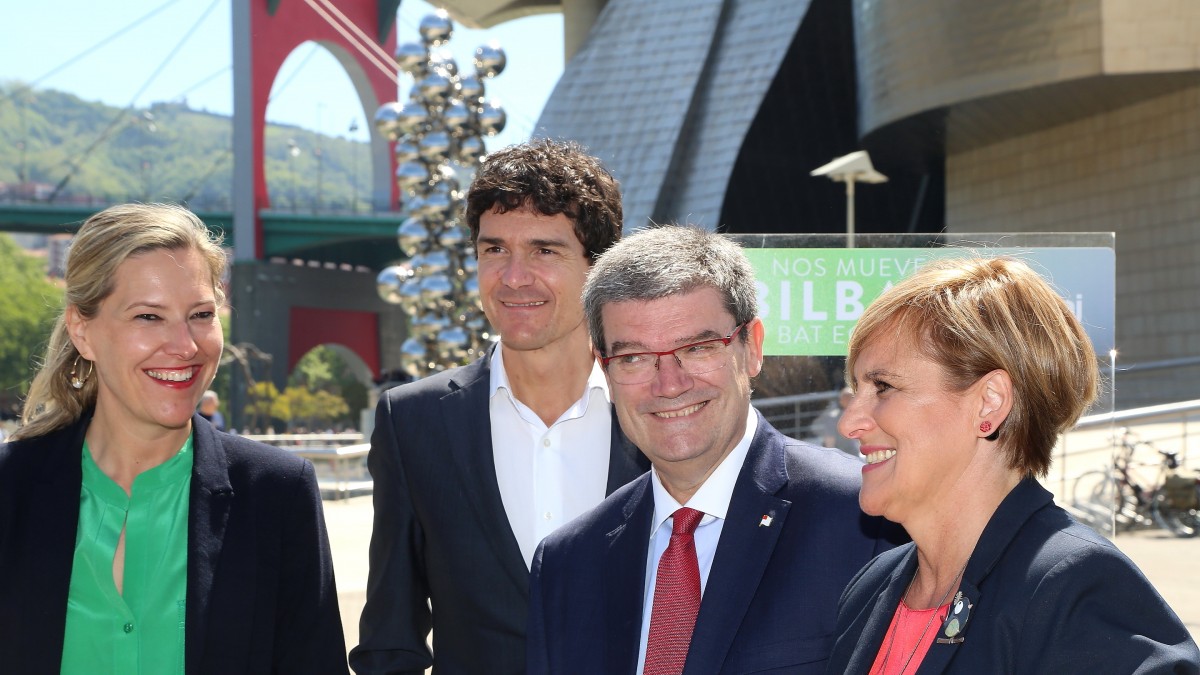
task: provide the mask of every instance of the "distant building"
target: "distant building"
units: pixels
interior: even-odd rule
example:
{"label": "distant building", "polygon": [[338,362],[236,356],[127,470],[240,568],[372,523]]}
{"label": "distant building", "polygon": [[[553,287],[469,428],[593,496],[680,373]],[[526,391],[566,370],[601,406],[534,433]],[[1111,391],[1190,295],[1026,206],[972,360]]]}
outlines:
{"label": "distant building", "polygon": [[[611,0],[586,3],[599,11],[535,126],[537,134],[579,140],[601,157],[623,183],[627,224],[686,221],[737,233],[842,231],[845,214],[843,187],[808,175],[815,167],[852,150],[865,149],[890,182],[860,190],[856,201],[859,232],[1116,232],[1118,365],[1145,367],[1118,377],[1118,407],[1200,398],[1200,170],[1200,3],[1129,0],[1012,0],[1002,3],[949,0],[655,0]],[[458,0],[448,8],[490,25],[518,5],[507,0]],[[571,7],[572,2],[535,2],[540,12]]]}

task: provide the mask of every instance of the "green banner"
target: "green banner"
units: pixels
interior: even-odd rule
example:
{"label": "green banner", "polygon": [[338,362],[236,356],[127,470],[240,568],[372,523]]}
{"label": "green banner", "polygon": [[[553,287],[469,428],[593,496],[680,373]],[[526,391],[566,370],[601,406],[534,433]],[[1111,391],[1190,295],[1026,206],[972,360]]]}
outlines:
{"label": "green banner", "polygon": [[[881,293],[928,262],[941,258],[980,254],[976,250],[949,247],[937,249],[919,248],[798,248],[782,249],[748,248],[744,250],[755,269],[758,282],[759,312],[766,326],[765,355],[845,355],[850,332],[863,311]],[[1037,248],[1033,249],[988,249],[985,255],[1010,255],[1025,260],[1050,281],[1085,325],[1099,353],[1111,348],[1115,263],[1111,248]],[[1083,297],[1089,298],[1085,315]]]}

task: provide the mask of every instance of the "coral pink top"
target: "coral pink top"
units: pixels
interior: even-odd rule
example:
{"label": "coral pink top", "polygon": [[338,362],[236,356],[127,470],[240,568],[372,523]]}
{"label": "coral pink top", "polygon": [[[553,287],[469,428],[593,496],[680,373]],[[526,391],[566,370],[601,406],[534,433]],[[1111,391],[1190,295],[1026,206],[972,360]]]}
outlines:
{"label": "coral pink top", "polygon": [[949,603],[936,608],[920,610],[911,609],[902,600],[898,606],[875,660],[869,671],[870,675],[902,675],[906,673],[915,673],[929,649],[949,612]]}

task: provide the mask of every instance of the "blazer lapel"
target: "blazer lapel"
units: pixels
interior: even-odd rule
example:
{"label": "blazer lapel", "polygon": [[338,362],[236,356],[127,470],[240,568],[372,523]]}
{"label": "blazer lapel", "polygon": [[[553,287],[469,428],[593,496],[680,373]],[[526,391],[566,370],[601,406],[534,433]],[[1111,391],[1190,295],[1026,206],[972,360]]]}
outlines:
{"label": "blazer lapel", "polygon": [[454,463],[467,488],[467,499],[476,515],[483,534],[504,568],[523,593],[528,593],[529,583],[527,570],[519,545],[508,521],[499,489],[495,468],[491,434],[488,396],[490,383],[489,353],[463,369],[460,376],[451,381],[451,391],[440,400],[444,410],[440,416],[445,429]]}
{"label": "blazer lapel", "polygon": [[[766,433],[766,425],[761,421],[735,485],[693,634],[685,669],[688,675],[719,672],[732,642],[754,596],[790,510],[791,502],[774,496],[788,481],[783,445]],[[772,526],[760,527],[764,515],[771,518]]]}
{"label": "blazer lapel", "polygon": [[[916,569],[916,550],[914,546],[903,559],[900,565],[892,572],[887,581],[880,589],[873,602],[864,608],[855,623],[843,634],[860,636],[846,644],[846,649],[852,649],[856,646],[865,647],[853,650],[853,657],[848,661],[845,673],[867,673],[872,665],[882,644],[892,620],[895,610],[913,577]],[[879,610],[881,606],[885,611]]]}
{"label": "blazer lapel", "polygon": [[638,659],[645,589],[646,563],[654,506],[649,476],[643,476],[631,492],[623,510],[624,522],[607,534],[604,552],[606,574],[602,591],[605,603],[604,640],[606,647],[606,663],[602,672],[617,674],[634,674]]}
{"label": "blazer lapel", "polygon": [[34,491],[27,511],[38,515],[37,540],[24,542],[27,565],[17,591],[26,597],[25,607],[29,609],[29,619],[33,624],[26,633],[43,641],[46,655],[55,671],[59,667],[63,645],[74,550],[78,526],[82,480],[81,451],[90,416],[59,433],[49,435],[41,448],[30,448],[29,452],[45,452],[46,460],[39,468],[40,473],[32,477],[39,485]]}
{"label": "blazer lapel", "polygon": [[[990,573],[1027,520],[1036,512],[1052,502],[1052,495],[1034,479],[1027,478],[1016,485],[998,507],[977,541],[960,584],[963,603],[955,635],[946,635],[946,624],[940,624],[933,642],[918,672],[928,674],[945,672],[958,649],[967,640],[970,615],[979,609],[983,597],[979,588]],[[950,612],[954,612],[956,603],[952,602]],[[965,611],[966,623],[961,619]]]}
{"label": "blazer lapel", "polygon": [[192,418],[194,431],[192,480],[190,492],[188,527],[188,567],[185,638],[186,672],[197,673],[204,650],[209,610],[214,593],[214,574],[219,562],[234,494],[229,478],[226,454],[218,436],[207,421],[197,415]]}

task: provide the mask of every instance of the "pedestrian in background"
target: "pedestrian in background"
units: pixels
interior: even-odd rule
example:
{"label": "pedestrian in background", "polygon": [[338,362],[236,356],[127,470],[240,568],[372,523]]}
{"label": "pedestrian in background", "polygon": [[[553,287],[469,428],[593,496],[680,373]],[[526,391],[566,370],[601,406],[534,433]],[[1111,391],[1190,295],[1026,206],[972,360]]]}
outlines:
{"label": "pedestrian in background", "polygon": [[840,390],[838,395],[814,421],[811,428],[814,436],[818,439],[818,443],[826,447],[834,447],[855,458],[861,458],[858,441],[841,435],[838,429],[840,418],[853,396],[853,390],[847,386]]}
{"label": "pedestrian in background", "polygon": [[200,415],[211,423],[216,430],[221,431],[226,431],[225,419],[219,409],[219,398],[216,392],[212,390],[206,390],[201,397],[199,404],[198,411]]}

